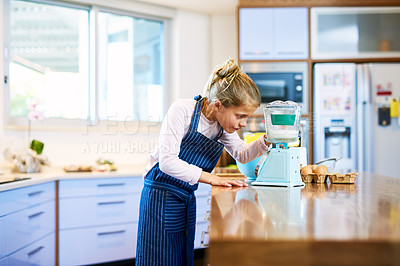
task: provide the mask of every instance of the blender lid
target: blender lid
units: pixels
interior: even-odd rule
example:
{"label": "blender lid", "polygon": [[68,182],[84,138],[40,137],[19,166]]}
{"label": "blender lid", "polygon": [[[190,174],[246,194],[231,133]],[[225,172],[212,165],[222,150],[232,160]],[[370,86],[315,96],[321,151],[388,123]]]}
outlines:
{"label": "blender lid", "polygon": [[300,109],[302,108],[301,105],[297,104],[296,102],[290,101],[285,101],[278,100],[271,102],[267,104],[265,108],[293,108]]}

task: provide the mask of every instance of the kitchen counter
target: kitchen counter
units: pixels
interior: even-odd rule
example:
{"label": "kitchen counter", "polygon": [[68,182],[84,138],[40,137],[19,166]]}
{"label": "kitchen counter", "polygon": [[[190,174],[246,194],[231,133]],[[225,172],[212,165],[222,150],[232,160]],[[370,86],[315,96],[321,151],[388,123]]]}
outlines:
{"label": "kitchen counter", "polygon": [[304,188],[294,188],[251,186],[247,188],[232,188],[212,187],[209,260],[212,265],[371,265],[400,265],[400,178],[394,178],[367,173],[360,173],[354,184],[307,183]]}
{"label": "kitchen counter", "polygon": [[6,167],[1,168],[3,173],[0,177],[0,181],[6,179],[18,177],[21,178],[30,178],[26,180],[16,181],[8,183],[0,184],[0,192],[3,191],[34,185],[57,180],[69,179],[106,178],[133,177],[142,176],[144,171],[145,165],[124,165],[120,166],[116,165],[117,169],[116,171],[107,171],[101,172],[97,171],[87,172],[81,172],[67,173],[60,167],[42,167],[42,171],[39,173],[16,173],[12,171],[12,168]]}

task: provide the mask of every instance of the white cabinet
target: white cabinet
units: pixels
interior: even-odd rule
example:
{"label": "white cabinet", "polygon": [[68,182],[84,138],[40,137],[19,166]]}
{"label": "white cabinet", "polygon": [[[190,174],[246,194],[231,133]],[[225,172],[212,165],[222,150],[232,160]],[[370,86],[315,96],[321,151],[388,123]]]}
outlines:
{"label": "white cabinet", "polygon": [[386,57],[400,57],[400,7],[316,7],[311,9],[311,55],[313,59],[361,58]]}
{"label": "white cabinet", "polygon": [[136,240],[140,195],[143,185],[143,181],[142,177],[133,177],[129,178],[118,178],[71,180],[59,180],[59,265],[80,265],[102,263],[130,259],[134,259],[136,252]]}
{"label": "white cabinet", "polygon": [[7,255],[6,242],[6,231],[7,233],[6,226],[6,217],[0,217],[0,259],[6,256]]}
{"label": "white cabinet", "polygon": [[299,59],[308,59],[308,9],[305,7],[297,7],[295,8],[241,8],[239,11],[239,40],[240,60],[256,60]]}
{"label": "white cabinet", "polygon": [[[196,226],[195,239],[194,248],[196,249],[206,247],[201,244],[202,237],[203,239],[205,235],[208,235],[208,229],[209,223],[208,219],[210,211],[211,186],[203,183],[199,183],[199,186],[195,193],[196,195]],[[204,243],[207,244],[209,243]]]}
{"label": "white cabinet", "polygon": [[55,182],[49,182],[42,184],[1,192],[0,195],[0,265],[55,265]]}
{"label": "white cabinet", "polygon": [[273,41],[271,37],[273,36],[273,16],[271,8],[259,8],[255,9],[251,8],[243,8],[239,10],[239,38],[240,60],[256,60],[269,59],[273,58]]}
{"label": "white cabinet", "polygon": [[37,204],[55,199],[55,182],[49,182],[41,184],[2,192],[0,192],[0,217],[1,215],[17,211]]}
{"label": "white cabinet", "polygon": [[50,202],[47,202],[6,216],[7,226],[7,250],[9,254],[28,244],[33,242],[38,239],[55,231],[55,207],[54,200]]}
{"label": "white cabinet", "polygon": [[208,204],[210,197],[209,195],[199,195],[201,196],[196,196],[196,200],[197,200],[196,204],[197,209],[196,210],[196,221],[199,222],[203,222],[206,220],[207,216],[208,213],[210,209],[210,205]]}
{"label": "white cabinet", "polygon": [[85,197],[86,196],[97,196],[104,195],[121,194],[140,193],[143,186],[143,177],[133,177],[131,178],[106,178],[92,179],[70,180],[61,180],[60,182],[59,197],[62,198]]}
{"label": "white cabinet", "polygon": [[12,266],[13,265],[23,266],[34,265],[41,265],[45,266],[50,265],[55,265],[55,234],[53,233],[33,243],[14,253],[8,257],[8,265]]}
{"label": "white cabinet", "polygon": [[209,244],[208,240],[209,228],[209,222],[207,221],[200,221],[202,222],[197,222],[196,227],[195,244],[195,248],[204,248]]}
{"label": "white cabinet", "polygon": [[82,198],[69,198],[60,200],[60,229],[64,229],[91,226],[98,226],[106,224],[125,223],[138,221],[138,203],[140,199],[140,193],[136,194],[130,194],[110,195]]}
{"label": "white cabinet", "polygon": [[2,258],[4,259],[0,259],[0,266],[8,266],[7,261],[9,259],[5,258]]}
{"label": "white cabinet", "polygon": [[60,249],[60,265],[82,265],[100,263],[122,260],[131,259],[135,256],[136,252],[137,223],[125,223],[127,224],[85,228],[69,230],[61,230],[59,236],[62,245]]}

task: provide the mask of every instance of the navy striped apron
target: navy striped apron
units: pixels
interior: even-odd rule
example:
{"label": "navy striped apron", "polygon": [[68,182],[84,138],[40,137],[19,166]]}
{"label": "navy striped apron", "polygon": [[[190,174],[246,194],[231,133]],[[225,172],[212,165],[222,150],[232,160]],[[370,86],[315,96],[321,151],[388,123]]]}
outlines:
{"label": "navy striped apron", "polygon": [[[186,182],[161,172],[158,162],[146,175],[140,201],[139,219],[137,239],[136,265],[171,265],[175,266],[182,265],[193,265],[194,249],[194,242],[196,219],[196,201],[194,193],[199,184],[191,185]],[[197,100],[188,133],[183,137],[180,147],[179,158],[189,163],[197,166],[203,169],[203,171],[211,172],[215,166],[222,152],[224,145],[217,140],[222,136],[223,129],[215,139],[211,139],[197,131],[199,121],[204,100],[199,95],[194,98]]]}

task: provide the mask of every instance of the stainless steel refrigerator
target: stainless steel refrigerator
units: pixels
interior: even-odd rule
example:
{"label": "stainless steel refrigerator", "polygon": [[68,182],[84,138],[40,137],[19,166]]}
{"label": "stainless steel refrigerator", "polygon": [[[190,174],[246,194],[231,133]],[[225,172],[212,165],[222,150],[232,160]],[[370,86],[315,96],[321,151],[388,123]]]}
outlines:
{"label": "stainless steel refrigerator", "polygon": [[314,65],[314,160],[318,161],[329,157],[342,157],[338,162],[334,171],[343,173],[357,171],[366,171],[384,175],[400,177],[400,155],[400,123],[398,118],[400,94],[400,64],[394,63],[377,63],[365,64],[343,63],[322,63]]}

